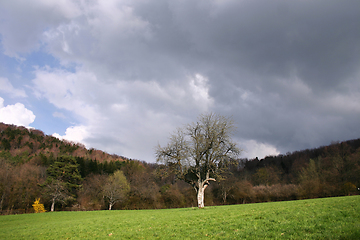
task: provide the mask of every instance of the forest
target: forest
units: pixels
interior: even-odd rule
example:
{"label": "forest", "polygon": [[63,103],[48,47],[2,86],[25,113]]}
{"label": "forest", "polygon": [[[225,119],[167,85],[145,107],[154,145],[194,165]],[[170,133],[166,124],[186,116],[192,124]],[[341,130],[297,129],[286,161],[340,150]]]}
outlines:
{"label": "forest", "polygon": [[[196,207],[196,195],[192,186],[177,178],[168,166],[131,159],[121,156],[108,154],[97,149],[87,149],[81,144],[65,141],[46,135],[42,131],[0,123],[0,214],[34,213],[33,203],[39,198],[47,211],[82,211],[116,209],[150,209]],[[205,192],[205,205],[243,204],[248,203],[278,201],[351,195],[359,195],[360,179],[360,138],[311,149],[303,150],[276,156],[268,156],[263,159],[231,159],[231,163],[220,179],[211,183]]]}

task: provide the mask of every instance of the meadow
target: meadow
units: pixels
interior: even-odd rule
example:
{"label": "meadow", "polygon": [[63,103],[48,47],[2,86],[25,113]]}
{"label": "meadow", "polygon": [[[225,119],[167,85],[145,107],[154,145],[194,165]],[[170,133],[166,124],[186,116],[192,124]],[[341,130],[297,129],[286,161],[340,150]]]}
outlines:
{"label": "meadow", "polygon": [[0,216],[0,239],[145,239],[288,239],[360,239],[360,196],[339,197],[279,202],[204,207],[204,209],[188,208],[152,210],[126,210],[75,212],[52,212],[16,215]]}

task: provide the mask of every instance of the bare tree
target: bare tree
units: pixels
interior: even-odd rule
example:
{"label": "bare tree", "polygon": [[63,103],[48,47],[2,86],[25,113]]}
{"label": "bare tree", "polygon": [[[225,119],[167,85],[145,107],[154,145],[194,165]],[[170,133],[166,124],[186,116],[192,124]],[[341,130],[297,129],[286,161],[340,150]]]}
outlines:
{"label": "bare tree", "polygon": [[55,209],[55,203],[58,202],[64,204],[69,200],[73,200],[74,199],[69,192],[67,188],[65,183],[57,179],[51,179],[53,180],[47,182],[45,186],[45,192],[50,196],[51,202],[51,211],[52,213]]}
{"label": "bare tree", "polygon": [[103,188],[103,193],[104,197],[108,199],[109,203],[109,210],[111,210],[114,204],[124,199],[129,191],[130,190],[130,186],[123,172],[118,170],[113,175],[109,176],[107,181]]}
{"label": "bare tree", "polygon": [[222,171],[226,168],[230,160],[238,155],[240,151],[232,140],[231,135],[234,129],[234,125],[231,119],[211,113],[209,114],[201,115],[196,123],[189,124],[183,128],[179,128],[175,133],[170,136],[170,141],[166,147],[158,146],[156,150],[157,161],[164,163],[171,167],[176,173],[178,177],[193,186],[197,194],[198,208],[204,208],[204,192],[210,181],[214,181],[221,176]]}

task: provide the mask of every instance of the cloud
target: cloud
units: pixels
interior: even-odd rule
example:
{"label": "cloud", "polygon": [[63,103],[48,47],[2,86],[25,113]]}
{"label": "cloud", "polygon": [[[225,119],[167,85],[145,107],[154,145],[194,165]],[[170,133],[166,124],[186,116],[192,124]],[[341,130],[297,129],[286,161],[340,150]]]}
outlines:
{"label": "cloud", "polygon": [[52,116],[56,118],[66,119],[66,117],[63,113],[59,112],[54,112]]}
{"label": "cloud", "polygon": [[13,87],[13,86],[7,78],[4,78],[0,77],[0,91],[4,93],[11,94],[12,97],[27,97],[27,95],[25,91],[21,89],[17,89]]}
{"label": "cloud", "polygon": [[35,118],[35,116],[32,111],[27,109],[22,103],[17,103],[13,105],[10,105],[4,106],[4,99],[0,97],[0,122],[2,122],[6,124],[12,124],[22,126],[29,127],[30,124],[34,122]]}
{"label": "cloud", "polygon": [[[33,85],[36,96],[40,99],[45,98],[58,108],[72,112],[77,119],[85,124],[78,126],[70,126],[63,137],[55,132],[54,136],[72,141],[80,141],[86,145],[110,152],[145,160],[153,156],[153,148],[157,140],[165,140],[169,132],[171,132],[178,126],[186,123],[185,119],[195,113],[206,111],[213,102],[207,92],[207,79],[199,75],[187,76],[185,85],[170,84],[166,86],[162,86],[155,82],[127,81],[110,82],[105,84],[97,79],[92,73],[79,71],[75,73],[57,69],[45,68],[36,70]],[[169,112],[173,112],[174,116],[169,117]],[[154,140],[155,135],[158,139]]]}
{"label": "cloud", "polygon": [[65,139],[71,142],[80,143],[84,143],[84,138],[85,140],[87,136],[88,137],[89,134],[85,126],[73,126],[66,129],[65,135],[61,136],[60,134],[56,133],[52,134],[54,135],[51,135],[61,140]]}
{"label": "cloud", "polygon": [[[309,1],[262,0],[258,1],[243,0],[211,1],[176,0],[104,1],[74,1],[66,0],[54,2],[40,0],[29,3],[20,0],[0,3],[0,33],[5,55],[24,58],[21,66],[26,65],[26,57],[37,52],[44,52],[59,61],[59,66],[37,66],[24,80],[24,84],[30,84],[38,101],[47,101],[55,107],[51,110],[59,121],[67,121],[59,112],[66,110],[76,122],[68,122],[69,137],[73,131],[86,145],[129,157],[153,161],[153,147],[158,143],[165,144],[170,133],[176,128],[195,120],[200,113],[214,112],[233,117],[238,128],[235,136],[246,148],[245,156],[252,157],[286,152],[328,144],[335,140],[345,140],[359,137],[358,122],[360,118],[360,73],[358,69],[360,62],[359,1],[340,2],[331,0]],[[18,91],[18,97],[25,92],[14,89],[8,79],[2,80],[9,91]]]}
{"label": "cloud", "polygon": [[70,0],[48,1],[41,0],[37,1],[16,0],[14,1],[0,1],[0,13],[2,21],[0,21],[0,33],[2,36],[2,44],[4,48],[4,53],[9,56],[18,58],[24,60],[24,58],[20,56],[25,53],[28,53],[40,47],[42,36],[44,29],[51,28],[63,22],[67,22],[78,15],[80,10],[79,5],[75,2]]}
{"label": "cloud", "polygon": [[212,100],[210,95],[209,97],[209,90],[207,85],[208,83],[208,79],[201,75],[200,74],[196,74],[194,78],[192,78],[190,82],[190,86],[193,96],[194,100],[198,103],[202,105],[203,111],[206,112],[213,103],[213,98]]}
{"label": "cloud", "polygon": [[239,144],[243,146],[243,151],[241,157],[246,158],[252,158],[257,157],[261,159],[267,156],[275,156],[281,153],[275,147],[270,145],[271,144],[264,143],[260,143],[255,140],[246,140],[244,141]]}
{"label": "cloud", "polygon": [[64,109],[70,111],[76,111],[79,116],[88,115],[92,110],[91,104],[95,103],[91,98],[92,91],[95,91],[90,87],[97,88],[95,76],[90,72],[84,72],[74,73],[59,69],[53,69],[46,67],[43,69],[35,69],[35,79],[33,79],[34,93],[39,98],[45,98],[59,109]]}

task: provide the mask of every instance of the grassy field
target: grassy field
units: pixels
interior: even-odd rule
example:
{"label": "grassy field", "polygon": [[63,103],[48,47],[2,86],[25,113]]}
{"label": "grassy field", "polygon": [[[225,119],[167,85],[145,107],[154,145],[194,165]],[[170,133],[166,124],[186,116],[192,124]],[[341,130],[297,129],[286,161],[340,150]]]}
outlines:
{"label": "grassy field", "polygon": [[204,239],[208,238],[217,239],[360,239],[360,196],[351,196],[349,197],[342,197],[269,203],[208,207],[204,209],[189,208],[181,209],[147,210],[99,211],[85,212],[61,212],[0,216],[0,239],[131,239]]}

